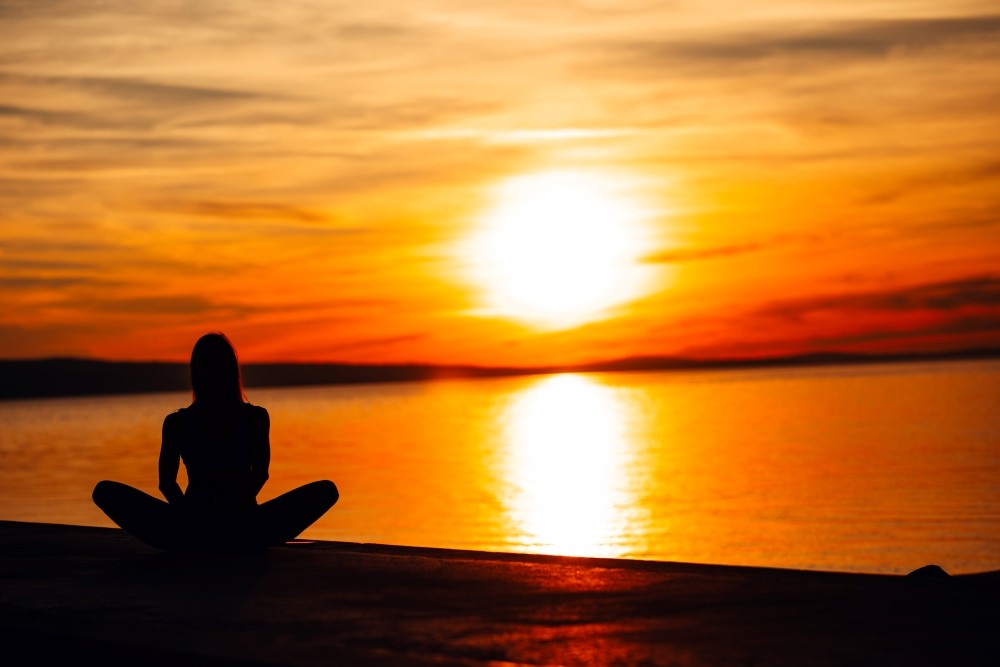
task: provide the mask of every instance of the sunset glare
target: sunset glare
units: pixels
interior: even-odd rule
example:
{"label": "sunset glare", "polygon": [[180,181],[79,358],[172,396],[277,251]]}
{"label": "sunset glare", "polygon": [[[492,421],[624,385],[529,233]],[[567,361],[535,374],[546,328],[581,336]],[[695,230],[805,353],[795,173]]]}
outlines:
{"label": "sunset glare", "polygon": [[469,250],[474,276],[484,289],[487,312],[548,328],[564,328],[599,318],[606,308],[638,296],[642,283],[641,255],[651,249],[644,247],[645,211],[623,191],[623,185],[609,175],[583,172],[554,171],[511,178],[496,188],[495,202],[485,216]]}
{"label": "sunset glare", "polygon": [[631,463],[626,406],[614,396],[614,390],[580,375],[555,375],[542,380],[517,397],[506,416],[508,464],[512,489],[510,513],[515,518],[516,532],[524,535],[525,543],[518,546],[533,551],[571,555],[621,556],[624,549],[623,533],[628,530],[635,489],[629,489],[625,471]]}

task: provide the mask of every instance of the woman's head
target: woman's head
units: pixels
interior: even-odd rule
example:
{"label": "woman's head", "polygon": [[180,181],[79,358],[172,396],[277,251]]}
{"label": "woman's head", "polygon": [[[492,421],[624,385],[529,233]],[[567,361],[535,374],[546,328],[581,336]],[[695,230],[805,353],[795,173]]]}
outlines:
{"label": "woman's head", "polygon": [[216,332],[203,335],[196,343],[192,351],[190,365],[191,385],[195,403],[213,405],[244,402],[246,398],[243,390],[237,354],[232,344],[224,334]]}

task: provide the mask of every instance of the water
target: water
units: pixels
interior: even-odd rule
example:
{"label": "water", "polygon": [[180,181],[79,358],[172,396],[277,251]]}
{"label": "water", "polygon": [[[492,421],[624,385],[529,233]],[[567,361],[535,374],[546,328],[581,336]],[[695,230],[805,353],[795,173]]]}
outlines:
{"label": "water", "polygon": [[[852,571],[902,573],[933,562],[954,573],[1000,569],[1000,362],[966,362],[777,370],[619,373],[254,390],[249,397],[271,412],[272,469],[260,501],[316,478],[333,478],[343,494],[340,503],[303,536],[311,538],[431,546]],[[189,401],[183,393],[0,402],[0,519],[111,526],[88,498],[94,483],[103,478],[120,480],[156,494],[156,459],[163,416]]]}

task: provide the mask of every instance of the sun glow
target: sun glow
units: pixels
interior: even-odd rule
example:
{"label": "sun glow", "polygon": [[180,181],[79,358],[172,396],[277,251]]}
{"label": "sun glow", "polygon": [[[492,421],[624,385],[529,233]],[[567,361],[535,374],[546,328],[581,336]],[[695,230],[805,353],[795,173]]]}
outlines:
{"label": "sun glow", "polygon": [[533,551],[566,555],[622,556],[631,519],[628,508],[636,505],[628,472],[632,456],[627,436],[628,416],[626,407],[612,389],[579,375],[557,375],[542,380],[515,398],[507,413],[508,473],[512,493],[508,500],[508,511],[523,542],[516,546]]}
{"label": "sun glow", "polygon": [[636,298],[644,291],[648,269],[641,266],[641,257],[650,249],[646,231],[650,210],[634,195],[635,184],[624,176],[600,171],[546,171],[512,178],[499,184],[494,193],[494,202],[481,219],[466,258],[473,263],[474,281],[484,289],[485,312],[550,329],[568,328],[605,317],[611,307]]}

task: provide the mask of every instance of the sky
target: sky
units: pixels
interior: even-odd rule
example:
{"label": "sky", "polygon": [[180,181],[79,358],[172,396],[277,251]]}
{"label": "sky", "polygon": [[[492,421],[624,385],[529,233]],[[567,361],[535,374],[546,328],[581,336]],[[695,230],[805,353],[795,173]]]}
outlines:
{"label": "sky", "polygon": [[1000,347],[1000,6],[991,1],[648,2],[637,0],[466,2],[439,0],[340,2],[0,1],[0,358],[79,356],[126,360],[184,360],[199,334],[217,329],[230,335],[244,361],[410,362],[503,365],[574,363],[637,356],[754,357],[828,351],[891,353]]}

